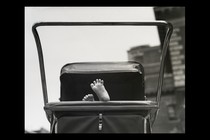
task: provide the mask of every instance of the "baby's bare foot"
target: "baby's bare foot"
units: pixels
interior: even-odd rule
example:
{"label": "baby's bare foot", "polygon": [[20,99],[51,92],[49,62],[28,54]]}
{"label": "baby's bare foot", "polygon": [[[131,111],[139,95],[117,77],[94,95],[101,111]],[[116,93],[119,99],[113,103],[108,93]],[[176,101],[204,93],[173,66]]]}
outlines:
{"label": "baby's bare foot", "polygon": [[82,100],[83,101],[94,101],[94,96],[92,94],[88,94],[84,96]]}
{"label": "baby's bare foot", "polygon": [[104,86],[104,81],[100,79],[95,79],[97,80],[93,81],[94,82],[90,84],[92,85],[90,85],[92,89],[96,94],[98,97],[100,101],[109,101],[110,99],[109,95]]}

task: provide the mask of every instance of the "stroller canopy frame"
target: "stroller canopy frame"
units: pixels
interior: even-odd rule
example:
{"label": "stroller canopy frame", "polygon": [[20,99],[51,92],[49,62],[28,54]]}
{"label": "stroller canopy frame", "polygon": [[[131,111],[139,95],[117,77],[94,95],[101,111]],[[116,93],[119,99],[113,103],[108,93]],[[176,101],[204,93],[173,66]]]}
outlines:
{"label": "stroller canopy frame", "polygon": [[164,39],[162,51],[160,59],[160,68],[158,82],[157,90],[156,95],[156,101],[159,108],[159,104],[161,99],[161,94],[163,82],[164,74],[164,69],[166,56],[169,45],[170,38],[172,34],[173,30],[173,27],[171,23],[164,21],[150,21],[146,22],[44,22],[36,23],[32,26],[32,30],[35,40],[38,52],[40,69],[42,86],[43,96],[44,100],[44,104],[45,106],[48,102],[48,99],[47,86],[45,73],[44,60],[43,56],[42,47],[39,35],[37,31],[37,27],[46,26],[164,26],[167,28],[165,37]]}
{"label": "stroller canopy frame", "polygon": [[[154,116],[156,118],[160,105],[162,88],[164,76],[164,70],[165,62],[167,51],[169,47],[170,38],[172,34],[173,30],[173,27],[171,23],[164,21],[145,21],[143,22],[42,22],[36,23],[32,26],[32,30],[35,40],[37,48],[39,60],[41,79],[43,95],[45,109],[48,120],[52,123],[53,118],[52,115],[52,111],[67,109],[67,110],[71,110],[75,108],[75,103],[81,104],[80,103],[81,101],[71,103],[69,102],[62,102],[58,104],[54,103],[48,103],[48,96],[46,79],[45,72],[44,59],[41,42],[40,39],[37,29],[38,27],[47,26],[160,26],[165,27],[166,31],[165,37],[162,44],[163,44],[160,59],[160,68],[158,82],[155,102],[143,101],[138,102],[136,108],[136,110],[141,109],[145,110],[149,108],[156,108],[157,110]],[[115,101],[111,102],[111,106],[114,105],[120,105],[123,103],[121,102]],[[93,106],[99,102],[95,101],[95,103],[81,103],[85,108],[85,104],[87,104],[91,106]],[[125,107],[128,103],[128,105],[135,103],[127,101],[129,102],[124,101]],[[105,103],[103,104],[99,104],[103,106],[101,108],[105,109],[103,105],[108,105]],[[71,106],[71,108],[66,108],[66,106]],[[153,124],[155,119],[152,121],[152,126]]]}

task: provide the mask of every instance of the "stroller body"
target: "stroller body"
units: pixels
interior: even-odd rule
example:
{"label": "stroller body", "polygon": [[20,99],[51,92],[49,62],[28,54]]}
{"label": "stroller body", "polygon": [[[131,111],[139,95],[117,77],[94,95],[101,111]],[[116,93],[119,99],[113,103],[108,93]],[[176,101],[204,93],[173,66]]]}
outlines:
{"label": "stroller body", "polygon": [[[143,104],[149,104],[145,100],[144,89],[144,75],[143,66],[135,62],[116,62],[118,63],[110,62],[94,62],[92,63],[74,63],[65,65],[61,70],[61,74],[60,78],[61,84],[61,96],[60,100],[62,104],[51,104],[44,109],[48,110],[53,109],[54,118],[56,118],[57,130],[58,133],[93,133],[97,132],[102,133],[142,133],[145,131],[150,131],[149,126],[148,115],[151,109],[146,109],[143,111],[140,109]],[[96,101],[81,101],[84,96],[89,93],[95,95],[91,89],[90,83],[97,78],[104,80],[106,89],[109,93],[111,101],[105,102],[101,101],[97,101],[97,97],[95,96]],[[139,102],[136,100],[144,101],[146,102]],[[148,130],[143,130],[145,126]]]}
{"label": "stroller body", "polygon": [[[169,40],[172,32],[172,28],[171,24],[164,22],[151,22],[125,23],[121,22],[103,23],[96,23],[92,22],[88,23],[81,22],[77,23],[61,22],[54,22],[50,23],[37,23],[32,28],[37,45],[42,81],[43,94],[45,106],[44,107],[47,117],[51,125],[51,132],[54,133],[152,133],[152,126],[158,113],[163,77],[163,69],[165,57]],[[61,91],[60,102],[52,102],[48,103],[48,97],[46,87],[46,83],[43,59],[40,40],[35,27],[42,26],[55,26],[59,25],[64,26],[69,26],[73,25],[82,26],[86,25],[93,26],[134,25],[146,25],[167,25],[168,29],[164,45],[160,71],[160,75],[158,85],[156,101],[147,101],[144,90],[144,69],[142,65],[136,62],[92,62],[72,63],[64,65],[61,70],[60,75]],[[83,97],[88,94],[94,94],[90,87],[90,83],[96,79],[103,79],[105,82],[105,86],[110,96],[111,101],[103,102],[104,101],[99,101],[95,95],[95,101],[82,101]]]}

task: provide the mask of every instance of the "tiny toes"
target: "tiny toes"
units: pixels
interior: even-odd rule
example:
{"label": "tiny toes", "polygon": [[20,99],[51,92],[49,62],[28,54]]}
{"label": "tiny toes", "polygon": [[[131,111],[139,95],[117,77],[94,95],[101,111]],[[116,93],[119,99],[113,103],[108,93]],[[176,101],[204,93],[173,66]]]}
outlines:
{"label": "tiny toes", "polygon": [[82,100],[83,101],[94,101],[94,96],[92,94],[88,94],[84,96]]}
{"label": "tiny toes", "polygon": [[83,97],[82,101],[85,101],[87,99],[87,95]]}
{"label": "tiny toes", "polygon": [[89,85],[92,87],[94,87],[94,84],[92,83]]}
{"label": "tiny toes", "polygon": [[99,79],[99,83],[103,84],[105,82],[103,80]]}
{"label": "tiny toes", "polygon": [[93,81],[94,85],[98,82],[94,81]]}

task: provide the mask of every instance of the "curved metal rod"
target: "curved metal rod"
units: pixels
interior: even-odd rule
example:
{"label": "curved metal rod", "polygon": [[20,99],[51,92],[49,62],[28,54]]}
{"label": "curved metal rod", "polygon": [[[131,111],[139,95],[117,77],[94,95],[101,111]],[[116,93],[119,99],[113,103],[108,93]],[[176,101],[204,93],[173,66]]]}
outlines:
{"label": "curved metal rod", "polygon": [[47,86],[46,81],[45,71],[44,64],[44,59],[43,55],[42,48],[40,40],[39,35],[36,29],[36,26],[34,26],[33,25],[32,30],[35,40],[36,44],[39,58],[40,71],[41,75],[42,88],[43,92],[44,104],[45,106],[48,102]]}
{"label": "curved metal rod", "polygon": [[164,40],[163,47],[160,60],[160,68],[158,82],[157,91],[156,100],[158,108],[155,112],[154,114],[155,115],[151,117],[151,126],[153,126],[159,112],[160,106],[161,97],[162,89],[163,82],[164,76],[164,69],[166,56],[169,46],[170,39],[173,31],[173,25],[171,23],[167,23],[168,25],[168,26]]}
{"label": "curved metal rod", "polygon": [[166,56],[169,46],[170,39],[173,31],[173,27],[171,23],[167,23],[167,29],[163,44],[163,47],[160,59],[160,64],[161,62],[160,67],[159,76],[157,89],[157,93],[156,100],[158,104],[158,106],[159,108],[159,104],[161,100],[161,95],[163,82],[164,76],[164,69]]}
{"label": "curved metal rod", "polygon": [[151,21],[135,22],[43,22],[35,23],[32,28],[36,29],[37,27],[42,26],[162,26],[160,25],[164,26],[168,26],[169,23],[165,21],[161,21],[162,20],[158,21]]}

